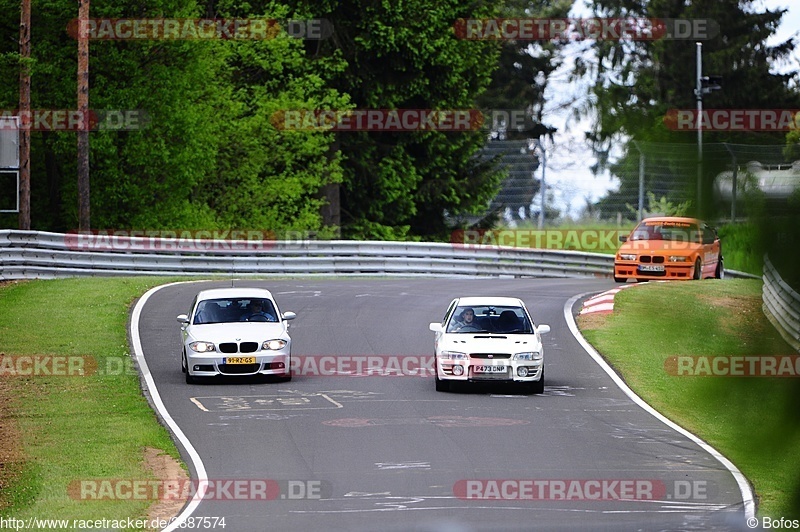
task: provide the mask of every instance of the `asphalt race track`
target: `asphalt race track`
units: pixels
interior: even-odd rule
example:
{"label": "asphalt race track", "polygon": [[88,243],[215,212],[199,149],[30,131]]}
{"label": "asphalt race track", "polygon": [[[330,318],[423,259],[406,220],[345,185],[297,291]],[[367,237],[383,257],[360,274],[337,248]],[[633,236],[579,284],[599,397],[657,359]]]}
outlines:
{"label": "asphalt race track", "polygon": [[[289,280],[187,283],[167,286],[153,293],[142,307],[138,328],[144,358],[165,408],[199,456],[208,479],[219,481],[268,479],[273,490],[267,500],[250,487],[238,496],[221,495],[198,503],[191,517],[225,517],[225,531],[417,530],[451,532],[489,530],[746,530],[742,494],[734,476],[712,455],[635,404],[583,349],[565,324],[564,305],[572,296],[599,292],[615,285],[607,279],[293,279]],[[544,395],[524,395],[497,386],[436,393],[432,377],[384,376],[296,375],[291,382],[229,381],[186,385],[181,371],[178,314],[185,313],[200,287],[259,286],[272,290],[283,312],[291,310],[299,315],[290,326],[294,355],[334,355],[431,356],[434,337],[427,324],[441,320],[451,298],[464,295],[505,295],[523,298],[537,323],[548,323],[553,331],[545,336],[546,386]],[[190,451],[180,450],[195,475]]]}

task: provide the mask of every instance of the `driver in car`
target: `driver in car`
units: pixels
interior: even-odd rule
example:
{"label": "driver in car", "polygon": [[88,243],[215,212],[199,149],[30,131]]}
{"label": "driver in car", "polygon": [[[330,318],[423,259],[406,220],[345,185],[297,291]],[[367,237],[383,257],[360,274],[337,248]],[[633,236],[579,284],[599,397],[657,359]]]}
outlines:
{"label": "driver in car", "polygon": [[[275,321],[273,316],[268,313],[263,311],[263,303],[259,300],[254,300],[249,303],[248,310],[240,319],[240,321]],[[258,319],[258,317],[262,317],[265,319]]]}
{"label": "driver in car", "polygon": [[473,308],[465,308],[459,316],[459,323],[457,323],[453,330],[454,332],[464,328],[471,327],[479,327],[475,321],[475,316]]}

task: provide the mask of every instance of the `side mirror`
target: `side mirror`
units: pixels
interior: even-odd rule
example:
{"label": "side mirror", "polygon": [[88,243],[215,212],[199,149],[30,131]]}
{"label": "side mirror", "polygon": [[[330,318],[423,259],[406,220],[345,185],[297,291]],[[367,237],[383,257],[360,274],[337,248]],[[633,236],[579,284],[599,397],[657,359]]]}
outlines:
{"label": "side mirror", "polygon": [[187,315],[186,314],[182,314],[177,316],[177,321],[182,324],[187,325],[189,324],[189,319]]}
{"label": "side mirror", "polygon": [[295,319],[297,317],[296,313],[289,311],[282,313],[282,318],[287,321]]}
{"label": "side mirror", "polygon": [[536,327],[536,332],[540,334],[542,334],[549,333],[551,329],[549,325],[545,324],[540,325]]}
{"label": "side mirror", "polygon": [[429,329],[434,332],[438,333],[443,331],[442,325],[439,323],[430,323],[429,325]]}
{"label": "side mirror", "polygon": [[619,241],[623,243],[628,241],[628,236],[624,235],[619,235]]}

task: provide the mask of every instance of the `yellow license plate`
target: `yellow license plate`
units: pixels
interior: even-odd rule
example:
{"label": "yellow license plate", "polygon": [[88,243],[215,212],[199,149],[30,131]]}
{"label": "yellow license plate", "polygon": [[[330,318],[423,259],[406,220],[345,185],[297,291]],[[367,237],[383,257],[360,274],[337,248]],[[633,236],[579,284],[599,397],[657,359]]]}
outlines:
{"label": "yellow license plate", "polygon": [[223,364],[256,364],[256,357],[229,357],[223,359]]}

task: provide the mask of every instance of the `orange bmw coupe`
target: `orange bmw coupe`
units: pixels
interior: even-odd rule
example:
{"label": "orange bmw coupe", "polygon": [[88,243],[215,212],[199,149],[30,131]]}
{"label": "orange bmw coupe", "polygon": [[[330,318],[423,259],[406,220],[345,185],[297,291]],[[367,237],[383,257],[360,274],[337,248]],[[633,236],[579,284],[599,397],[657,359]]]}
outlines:
{"label": "orange bmw coupe", "polygon": [[620,236],[622,244],[616,253],[614,265],[614,281],[622,283],[632,278],[638,281],[655,280],[680,280],[712,278],[722,279],[724,272],[723,260],[720,241],[715,230],[703,221],[694,218],[680,217],[653,217],[642,220],[627,237]]}

